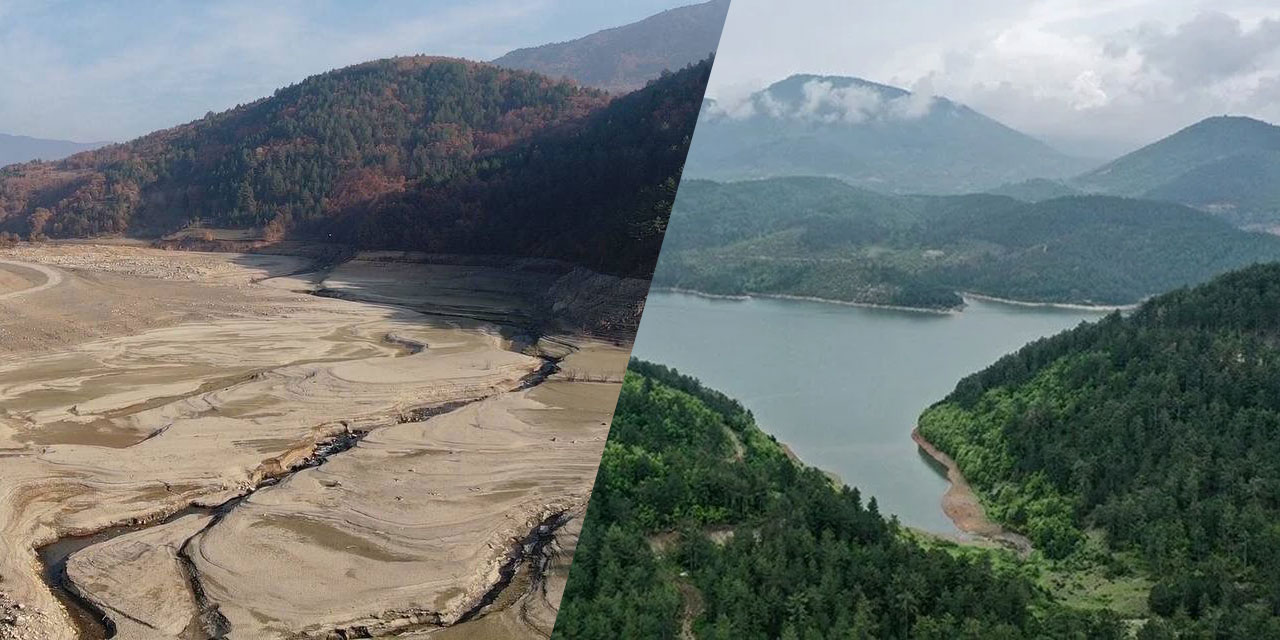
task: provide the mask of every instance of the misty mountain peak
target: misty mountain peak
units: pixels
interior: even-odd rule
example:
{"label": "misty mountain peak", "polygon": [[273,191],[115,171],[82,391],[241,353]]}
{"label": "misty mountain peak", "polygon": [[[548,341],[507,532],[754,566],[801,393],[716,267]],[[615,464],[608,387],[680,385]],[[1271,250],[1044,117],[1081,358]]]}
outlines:
{"label": "misty mountain peak", "polygon": [[878,83],[852,76],[845,76],[810,74],[794,74],[769,86],[765,90],[775,97],[781,99],[789,97],[802,97],[806,86],[816,83],[829,85],[833,88],[840,89],[858,88],[878,93],[887,99],[892,99],[911,95],[909,91],[893,86]]}
{"label": "misty mountain peak", "polygon": [[713,102],[706,115],[710,118],[727,117],[738,119],[758,117],[770,120],[786,120],[804,123],[846,126],[919,119],[931,114],[937,103],[952,104],[925,94],[921,94],[855,77],[811,74],[795,74],[751,95],[747,101],[734,105]]}
{"label": "misty mountain peak", "polygon": [[723,100],[705,102],[702,121],[686,167],[689,176],[733,180],[780,176],[813,175],[836,177],[863,188],[898,193],[964,193],[1031,178],[1064,177],[1083,168],[1080,162],[969,108],[927,92],[915,92],[855,77],[797,73],[736,102]]}

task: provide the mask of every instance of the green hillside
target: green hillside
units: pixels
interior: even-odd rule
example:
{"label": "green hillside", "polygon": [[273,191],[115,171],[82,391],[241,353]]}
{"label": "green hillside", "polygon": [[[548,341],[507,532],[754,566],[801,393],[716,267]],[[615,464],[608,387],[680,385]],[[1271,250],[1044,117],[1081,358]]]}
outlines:
{"label": "green hillside", "polygon": [[781,178],[741,183],[687,182],[676,204],[654,284],[724,295],[791,295],[861,303],[931,308],[952,308],[961,305],[960,291],[1027,301],[1062,303],[1128,304],[1183,285],[1201,282],[1233,268],[1280,259],[1280,238],[1242,231],[1209,214],[1169,203],[1099,196],[1076,196],[1029,203],[998,195],[934,196],[886,196],[827,179]]}
{"label": "green hillside", "polygon": [[1216,213],[1241,224],[1255,224],[1271,226],[1280,221],[1280,149],[1244,152],[1202,165],[1171,181],[1146,191],[1146,197],[1182,203]]}
{"label": "green hillside", "polygon": [[1274,179],[1280,172],[1280,127],[1252,118],[1221,116],[1206,119],[1074,179],[1072,185],[1088,192],[1166,200],[1209,210],[1237,224],[1265,224],[1280,221],[1280,191]]}
{"label": "green hillside", "polygon": [[1119,639],[1126,636],[1115,615],[1073,611],[1054,602],[1015,571],[994,567],[989,557],[964,553],[946,545],[921,545],[893,520],[881,516],[874,498],[864,499],[855,488],[835,487],[822,472],[796,464],[738,402],[663,367],[633,360],[622,390],[553,637],[561,640],[634,639],[690,637],[723,640],[915,638],[921,640]]}
{"label": "green hillside", "polygon": [[1148,597],[1150,610],[1173,621],[1168,628],[1187,638],[1280,638],[1280,346],[1280,265],[1262,265],[1231,273],[1200,287],[1175,291],[1151,300],[1127,318],[1118,315],[1030,345],[959,383],[953,393],[920,417],[921,434],[954,457],[970,482],[984,495],[992,515],[1029,534],[1038,548],[1055,558],[1083,554],[1086,531],[1101,535],[1109,555],[1079,559],[1112,565],[1117,576],[1126,563],[1157,580]]}

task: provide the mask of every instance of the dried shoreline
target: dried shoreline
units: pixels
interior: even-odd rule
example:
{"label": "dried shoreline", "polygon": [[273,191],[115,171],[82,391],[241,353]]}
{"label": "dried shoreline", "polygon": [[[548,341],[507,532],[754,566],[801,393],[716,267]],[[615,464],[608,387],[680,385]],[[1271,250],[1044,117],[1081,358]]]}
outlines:
{"label": "dried shoreline", "polygon": [[[0,606],[0,639],[62,640],[115,633],[120,640],[231,634],[246,637],[318,636],[356,627],[396,632],[407,625],[456,628],[469,611],[466,628],[510,622],[510,638],[548,634],[560,593],[505,577],[531,558],[512,553],[551,513],[581,517],[599,458],[630,346],[568,333],[540,337],[524,329],[555,277],[491,268],[352,260],[318,274],[318,282],[350,294],[351,302],[306,294],[307,260],[298,257],[172,252],[146,248],[78,245],[19,245],[0,255],[24,264],[11,289],[24,288],[21,300],[1,301],[0,342],[0,457],[0,538],[0,605],[12,600],[15,614]],[[67,610],[87,610],[86,602],[105,612],[104,629],[68,619]],[[24,265],[41,263],[62,280],[40,289],[40,274]],[[194,507],[220,505],[236,495],[235,507],[215,518]],[[548,529],[559,553],[572,553],[573,542]],[[574,287],[582,304],[611,304]],[[553,589],[561,588],[567,564],[554,568]],[[530,618],[504,612],[516,600]],[[332,586],[324,591],[298,587],[319,582]]]}
{"label": "dried shoreline", "polygon": [[851,301],[810,296],[802,296],[783,294],[765,294],[755,293],[739,295],[719,294],[709,293],[697,290],[662,286],[653,286],[652,291],[675,293],[711,299],[733,300],[744,301],[754,299],[767,299],[801,301],[863,308],[946,315],[961,313],[963,308],[942,309],[923,307],[915,307]]}
{"label": "dried shoreline", "polygon": [[653,286],[652,291],[675,293],[711,299],[744,301],[754,299],[792,300],[865,308],[945,315],[950,315],[963,313],[970,300],[1025,307],[1088,311],[1102,313],[1117,311],[1130,311],[1139,307],[1140,303],[1124,305],[1096,305],[1086,304],[1028,301],[1004,298],[969,292],[957,292],[966,301],[962,306],[945,309],[849,301],[811,296],[754,293],[737,295],[708,293],[700,290],[663,286]]}
{"label": "dried shoreline", "polygon": [[1001,525],[989,519],[979,497],[973,490],[952,458],[924,438],[916,427],[910,434],[921,450],[945,469],[950,485],[940,501],[943,511],[963,533],[1013,549],[1022,557],[1029,555],[1032,550],[1031,542],[1024,536],[1007,530]]}

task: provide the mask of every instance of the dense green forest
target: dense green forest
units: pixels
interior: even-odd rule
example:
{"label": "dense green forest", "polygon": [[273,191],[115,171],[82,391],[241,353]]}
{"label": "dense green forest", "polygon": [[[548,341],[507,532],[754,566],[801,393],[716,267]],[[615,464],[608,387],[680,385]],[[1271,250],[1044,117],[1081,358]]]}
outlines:
{"label": "dense green forest", "polygon": [[52,163],[28,163],[0,169],[0,229],[35,237],[72,237],[110,234],[155,235],[196,223],[212,227],[265,228],[270,236],[335,238],[370,247],[553,256],[616,272],[643,273],[652,267],[705,87],[710,61],[662,77],[641,90],[618,98],[532,73],[454,59],[413,57],[376,61],[315,76],[258,101],[175,128]]}
{"label": "dense green forest", "polygon": [[728,640],[918,638],[925,639],[1126,638],[1123,622],[1109,612],[1076,612],[1054,603],[1027,579],[994,566],[988,556],[951,553],[941,545],[921,546],[895,520],[881,516],[874,498],[864,500],[856,489],[835,486],[825,474],[792,461],[778,443],[761,431],[741,404],[665,367],[633,360],[622,390],[553,637],[564,639],[673,638],[686,631],[696,637]]}
{"label": "dense green forest", "polygon": [[1178,290],[1149,301],[1127,317],[1119,314],[1031,344],[960,382],[952,394],[921,416],[920,433],[954,458],[972,484],[983,494],[992,515],[1027,533],[1042,552],[1055,558],[1085,554],[1087,535],[1101,536],[1107,553],[1093,562],[1112,563],[1123,556],[1156,581],[1148,596],[1149,610],[1169,620],[1167,628],[1186,638],[1280,638],[1280,374],[1280,265],[1270,264],[1230,273],[1200,287]]}
{"label": "dense green forest", "polygon": [[1037,302],[1127,304],[1183,285],[1197,283],[1234,268],[1280,258],[1280,237],[1242,231],[1207,213],[1171,203],[1102,196],[1066,196],[1033,203],[988,193],[957,196],[890,196],[822,178],[783,178],[735,183],[686,180],[672,214],[672,223],[654,284],[726,295],[758,294],[807,296],[854,302],[930,308],[952,308],[963,304],[958,291]]}

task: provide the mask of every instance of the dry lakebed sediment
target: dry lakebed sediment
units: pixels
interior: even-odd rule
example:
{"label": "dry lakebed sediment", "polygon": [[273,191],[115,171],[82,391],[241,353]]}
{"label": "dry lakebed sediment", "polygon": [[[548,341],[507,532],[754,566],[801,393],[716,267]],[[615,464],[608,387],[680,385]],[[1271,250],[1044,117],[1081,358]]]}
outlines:
{"label": "dry lakebed sediment", "polygon": [[[482,266],[414,260],[396,253],[363,254],[325,266],[297,256],[169,251],[142,246],[65,243],[0,248],[0,639],[341,638],[368,637],[548,637],[630,349],[629,332],[617,328],[645,283],[522,263]],[[615,329],[608,337],[555,320],[559,317],[600,318]]]}

